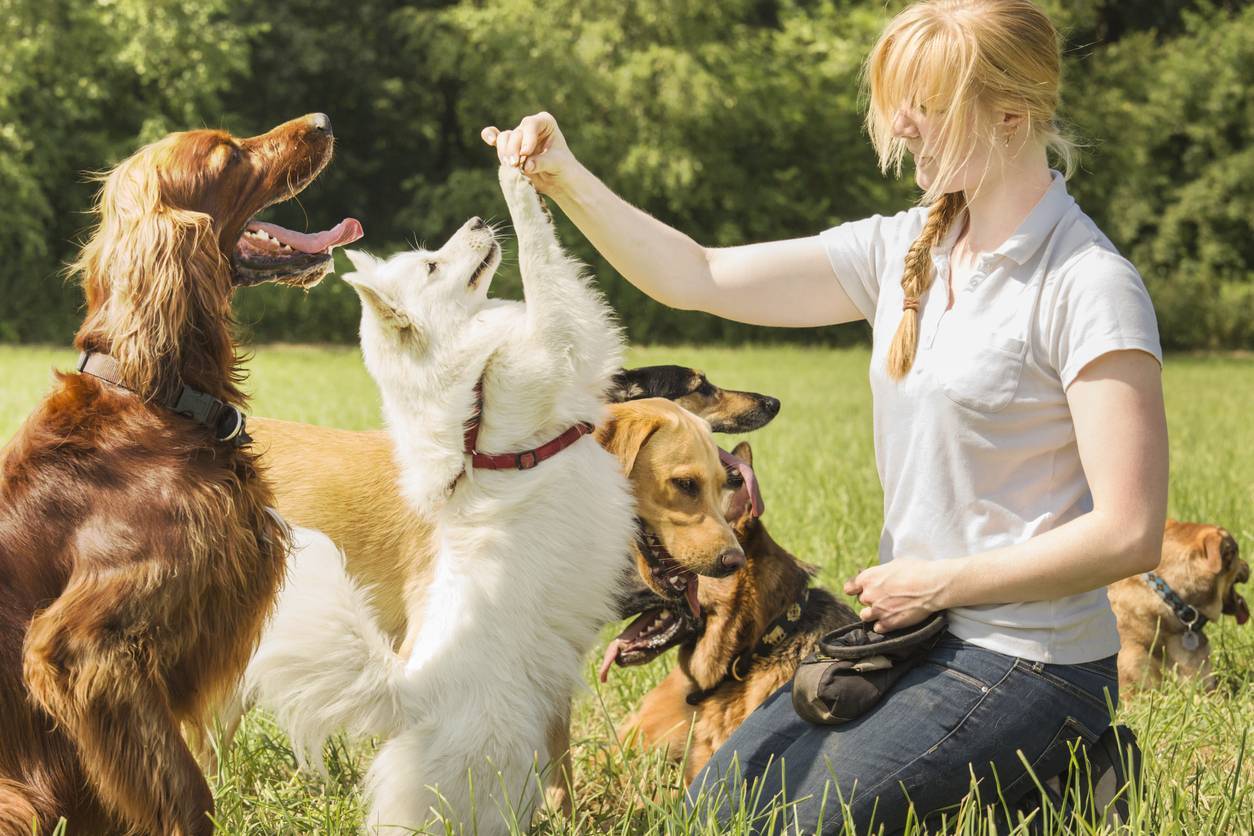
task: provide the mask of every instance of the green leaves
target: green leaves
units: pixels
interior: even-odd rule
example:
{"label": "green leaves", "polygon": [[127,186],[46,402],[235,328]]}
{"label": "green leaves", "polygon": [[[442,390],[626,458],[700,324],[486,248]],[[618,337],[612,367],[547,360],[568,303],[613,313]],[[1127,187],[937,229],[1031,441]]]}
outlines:
{"label": "green leaves", "polygon": [[[491,151],[477,137],[483,125],[509,126],[540,108],[557,115],[576,155],[622,195],[708,245],[722,245],[812,234],[841,221],[909,206],[917,194],[910,182],[882,178],[862,127],[859,68],[879,30],[900,5],[859,0],[733,0],[729,2],[514,0],[337,3],[326,0],[9,1],[0,21],[0,195],[0,340],[67,340],[78,319],[79,293],[57,278],[86,222],[91,190],[82,172],[101,169],[166,131],[210,124],[248,135],[305,112],[322,110],[332,115],[339,149],[332,167],[297,202],[274,209],[275,220],[297,228],[324,226],[350,214],[364,221],[367,248],[382,253],[424,241],[436,246],[469,216],[504,217]],[[1071,190],[1112,240],[1141,269],[1156,301],[1165,342],[1170,347],[1254,345],[1252,102],[1246,88],[1254,73],[1254,9],[1236,3],[1086,0],[1066,3],[1044,3],[1066,36],[1064,115],[1087,146]],[[562,240],[593,267],[636,341],[858,340],[865,329],[765,330],[662,308],[626,285],[568,225]],[[253,338],[353,341],[357,316],[354,300],[326,285],[307,295],[264,289],[238,295],[239,314]],[[508,273],[495,286],[517,287]]]}

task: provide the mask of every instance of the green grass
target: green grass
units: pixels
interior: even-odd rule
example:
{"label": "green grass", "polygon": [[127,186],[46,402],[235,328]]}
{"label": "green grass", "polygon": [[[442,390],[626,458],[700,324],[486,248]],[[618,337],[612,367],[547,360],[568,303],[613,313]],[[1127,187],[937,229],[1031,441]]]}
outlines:
{"label": "green grass", "polygon": [[[865,349],[736,348],[672,348],[633,349],[632,364],[671,362],[702,367],[718,384],[775,394],[785,405],[774,423],[750,437],[768,509],[766,520],[777,539],[800,557],[821,566],[820,582],[830,588],[874,560],[881,516],[881,495],[874,466]],[[1190,683],[1176,682],[1124,705],[1120,714],[1137,732],[1148,759],[1145,803],[1137,809],[1132,833],[1254,833],[1254,741],[1247,736],[1254,713],[1254,632],[1227,620],[1210,628],[1221,689],[1208,695]],[[1249,549],[1254,539],[1254,438],[1254,358],[1172,356],[1165,373],[1172,458],[1170,513],[1181,518],[1222,523]],[[542,832],[684,833],[717,831],[705,822],[686,820],[678,800],[679,772],[654,756],[622,752],[614,742],[613,728],[674,662],[669,655],[649,667],[614,670],[607,686],[596,685],[591,656],[587,668],[588,691],[578,699],[574,726],[577,779],[576,823],[543,822]],[[298,771],[288,744],[267,717],[252,714],[214,779],[222,831],[231,834],[357,833],[363,809],[357,785],[369,763],[371,744],[337,742],[328,749],[327,776]],[[260,347],[251,363],[252,413],[350,428],[380,427],[378,398],[354,348]],[[0,349],[0,437],[8,438],[48,387],[50,367],[72,365],[72,351],[36,348]],[[953,826],[961,832],[979,832],[983,826],[977,805],[968,805]]]}

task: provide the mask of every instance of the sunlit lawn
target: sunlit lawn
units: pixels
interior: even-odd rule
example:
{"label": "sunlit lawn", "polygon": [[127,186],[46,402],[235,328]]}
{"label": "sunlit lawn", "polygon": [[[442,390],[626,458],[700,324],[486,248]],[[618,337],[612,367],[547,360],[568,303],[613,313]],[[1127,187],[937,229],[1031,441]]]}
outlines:
{"label": "sunlit lawn", "polygon": [[[882,500],[874,467],[865,349],[728,348],[674,348],[633,349],[630,362],[637,365],[664,362],[698,366],[721,386],[765,392],[780,398],[784,409],[771,425],[750,437],[768,511],[766,519],[776,539],[800,557],[821,567],[819,582],[830,587],[873,560]],[[1205,695],[1189,684],[1178,683],[1124,706],[1124,719],[1136,729],[1149,757],[1149,792],[1134,829],[1141,833],[1254,833],[1254,769],[1250,766],[1248,731],[1254,720],[1254,629],[1241,629],[1228,619],[1210,628],[1222,688]],[[1225,524],[1248,552],[1254,535],[1254,358],[1171,356],[1165,373],[1172,455],[1171,513],[1176,517]],[[625,833],[706,831],[705,824],[685,820],[676,798],[677,772],[653,758],[619,751],[611,729],[672,664],[669,655],[648,668],[615,669],[607,686],[596,685],[589,659],[588,692],[579,699],[576,715],[577,824],[544,827]],[[355,833],[361,822],[361,800],[355,786],[370,758],[369,743],[332,746],[327,779],[299,772],[281,734],[264,718],[252,714],[216,781],[221,826],[228,833]],[[260,347],[251,363],[252,413],[348,428],[380,427],[378,397],[355,348],[271,347]],[[51,367],[71,367],[73,352],[40,348],[0,348],[0,437],[8,438],[48,386]],[[969,818],[959,829],[978,826]]]}

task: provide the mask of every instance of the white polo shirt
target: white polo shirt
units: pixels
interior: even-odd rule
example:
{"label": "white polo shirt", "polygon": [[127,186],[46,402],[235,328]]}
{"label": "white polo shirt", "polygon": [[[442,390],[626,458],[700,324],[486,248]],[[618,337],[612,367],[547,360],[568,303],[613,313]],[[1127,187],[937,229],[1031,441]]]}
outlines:
{"label": "white polo shirt", "polygon": [[[1100,355],[1120,349],[1140,349],[1162,360],[1155,314],[1140,276],[1067,193],[1063,176],[1054,171],[1052,185],[1021,226],[996,252],[982,256],[947,307],[948,255],[962,225],[961,218],[933,254],[937,278],[920,304],[920,341],[912,370],[899,382],[888,377],[885,358],[902,314],[903,292],[900,285],[905,253],[924,227],[927,207],[846,223],[820,234],[838,281],[874,328],[870,380],[873,399],[876,461],[884,492],[884,526],[878,551],[881,562],[898,557],[940,559],[970,555],[1025,541],[1091,510],[1092,498],[1080,460],[1065,390],[1085,366]],[[955,608],[950,611],[950,630],[959,637],[992,650],[1037,661],[1069,664],[1095,660],[1118,652],[1119,638],[1104,588],[1050,601]]]}

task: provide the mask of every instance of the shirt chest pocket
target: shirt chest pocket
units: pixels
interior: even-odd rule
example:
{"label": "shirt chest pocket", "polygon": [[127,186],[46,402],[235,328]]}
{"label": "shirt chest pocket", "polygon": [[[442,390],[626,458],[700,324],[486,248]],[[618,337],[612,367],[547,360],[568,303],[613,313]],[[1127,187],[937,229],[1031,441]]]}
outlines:
{"label": "shirt chest pocket", "polygon": [[1025,359],[1026,345],[1024,340],[1007,335],[971,332],[967,334],[954,334],[937,353],[939,362],[935,373],[944,394],[958,405],[980,412],[995,412],[1004,408],[1010,403],[1019,387]]}

